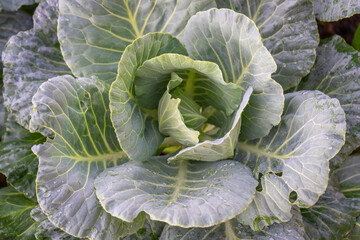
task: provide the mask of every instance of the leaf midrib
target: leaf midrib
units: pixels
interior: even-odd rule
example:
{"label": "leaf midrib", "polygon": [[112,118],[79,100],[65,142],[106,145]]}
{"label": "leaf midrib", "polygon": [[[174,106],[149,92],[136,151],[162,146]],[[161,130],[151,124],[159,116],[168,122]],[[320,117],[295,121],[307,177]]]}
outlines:
{"label": "leaf midrib", "polygon": [[176,180],[175,186],[174,193],[173,191],[172,197],[167,206],[168,206],[171,204],[176,202],[180,194],[182,187],[186,180],[187,172],[188,161],[180,161],[179,165],[179,169],[178,173],[176,177],[177,181]]}
{"label": "leaf midrib", "polygon": [[291,157],[285,155],[281,155],[266,151],[265,150],[260,148],[253,145],[247,144],[243,142],[238,142],[237,147],[243,151],[252,153],[258,155],[263,156],[269,158],[273,158],[277,159],[284,160]]}

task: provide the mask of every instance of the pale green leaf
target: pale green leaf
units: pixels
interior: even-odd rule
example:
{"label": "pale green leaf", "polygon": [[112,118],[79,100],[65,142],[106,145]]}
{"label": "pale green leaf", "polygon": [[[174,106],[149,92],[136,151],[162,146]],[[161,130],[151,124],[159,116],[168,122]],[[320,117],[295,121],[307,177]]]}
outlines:
{"label": "pale green leaf", "polygon": [[250,100],[249,104],[245,109],[242,120],[241,138],[251,139],[261,137],[267,134],[273,126],[279,123],[283,107],[284,100],[282,87],[271,78],[271,74],[276,71],[276,63],[269,52],[262,43],[262,39],[255,23],[244,15],[225,9],[213,9],[197,14],[190,19],[181,38],[190,54],[193,59],[210,61],[218,64],[223,74],[225,82],[232,82],[246,89],[250,86],[254,88],[254,93]]}
{"label": "pale green leaf", "polygon": [[264,240],[304,240],[303,236],[305,232],[301,215],[299,210],[292,210],[293,215],[292,219],[288,222],[280,224],[274,224],[259,231],[253,231],[247,226],[240,224],[235,218],[222,224],[207,228],[183,228],[167,225],[164,230],[159,240],[194,240],[192,239],[201,240],[224,240],[222,239],[231,240],[249,239]]}
{"label": "pale green leaf", "polygon": [[177,53],[185,55],[187,54],[186,50],[180,42],[169,34],[153,33],[138,39],[128,46],[120,60],[118,74],[116,81],[111,85],[110,96],[111,119],[121,146],[124,152],[128,155],[130,159],[138,161],[144,161],[153,155],[163,140],[163,138],[158,129],[158,122],[154,119],[155,114],[141,108],[135,100],[134,92],[134,80],[137,69],[147,60],[166,53]]}
{"label": "pale green leaf", "polygon": [[11,37],[3,53],[4,73],[4,104],[15,116],[18,123],[25,128],[29,128],[30,114],[32,110],[31,99],[41,84],[50,78],[64,74],[71,74],[62,57],[56,35],[57,21],[57,9],[55,9],[45,1],[38,6],[34,15],[34,28],[30,30],[18,33],[16,36]]}
{"label": "pale green leaf", "polygon": [[30,150],[33,145],[42,143],[46,140],[40,133],[31,133],[17,124],[13,116],[9,115],[5,124],[6,132],[3,140],[0,144],[0,172],[7,176],[7,182],[17,190],[23,193],[26,197],[36,201],[35,182],[38,166],[38,160],[35,154]]}
{"label": "pale green leaf", "polygon": [[179,109],[179,106],[182,100],[179,98],[172,98],[170,91],[177,87],[183,81],[175,72],[171,73],[172,78],[169,82],[166,90],[159,102],[158,112],[159,126],[159,131],[163,134],[171,137],[177,142],[186,146],[191,146],[196,144],[199,142],[199,138],[200,132],[193,129],[188,128],[183,120],[182,115]]}
{"label": "pale green leaf", "polygon": [[32,210],[30,214],[33,219],[35,220],[37,225],[36,230],[34,235],[37,240],[77,240],[80,238],[76,238],[66,233],[60,229],[56,227],[49,221],[47,217],[42,211],[38,205],[37,207],[36,207]]}
{"label": "pale green leaf", "polygon": [[316,21],[313,12],[313,6],[309,0],[216,0],[218,7],[230,8],[237,12],[244,14],[255,22],[263,39],[263,43],[270,52],[274,58],[278,67],[276,72],[271,76],[286,90],[297,85],[300,81],[302,77],[306,76],[309,72],[315,60],[315,50],[319,41],[319,36]]}
{"label": "pale green leaf", "polygon": [[233,83],[226,83],[222,77],[222,73],[218,65],[214,63],[205,61],[197,61],[185,56],[177,54],[164,54],[144,62],[142,66],[137,70],[135,78],[135,89],[136,99],[140,106],[145,108],[154,109],[158,107],[158,103],[163,94],[166,90],[167,84],[170,79],[173,72],[179,75],[184,81],[184,85],[182,88],[186,94],[192,98],[197,103],[201,106],[212,106],[217,109],[223,111],[229,116],[240,104],[242,95],[244,91],[238,86]]}
{"label": "pale green leaf", "polygon": [[323,92],[329,96],[338,99],[346,114],[347,129],[346,138],[346,143],[339,154],[330,162],[334,166],[339,165],[350,153],[360,146],[360,60],[360,53],[347,44],[340,36],[335,36],[330,39],[322,40],[318,49],[317,50],[317,58],[314,66],[310,73],[300,84],[298,89],[310,90],[315,89]]}
{"label": "pale green leaf", "polygon": [[1,0],[0,5],[0,10],[2,9],[8,11],[14,11],[18,10],[21,6],[26,5],[31,5],[40,2],[40,0]]}
{"label": "pale green leaf", "polygon": [[247,167],[235,161],[228,160],[213,162],[201,162],[181,161],[176,164],[169,164],[164,160],[153,160],[145,162],[129,162],[122,165],[105,171],[95,180],[96,193],[103,207],[114,216],[126,221],[131,221],[136,218],[139,213],[146,212],[152,220],[162,221],[172,225],[184,227],[205,227],[215,225],[232,218],[244,210],[253,198],[257,181],[252,177],[251,173]]}
{"label": "pale green leaf", "polygon": [[37,203],[32,201],[28,199],[21,193],[17,191],[11,187],[8,187],[0,189],[0,238],[3,240],[35,240],[34,234],[36,229],[36,223],[30,216],[31,210],[37,206]]}
{"label": "pale green leaf", "polygon": [[195,1],[189,0],[119,0],[60,0],[60,10],[61,14],[59,22],[59,37],[63,54],[66,61],[76,76],[80,77],[87,76],[96,76],[108,83],[113,82],[116,78],[118,67],[118,62],[126,47],[136,39],[150,32],[161,32],[168,33],[178,36],[183,30],[189,18],[197,12],[205,10],[216,6],[215,0],[199,0]]}
{"label": "pale green leaf", "polygon": [[[254,175],[261,179],[262,191],[257,192],[253,202],[238,218],[243,223],[250,226],[254,229],[258,229],[271,223],[289,221],[291,216],[290,212],[292,203],[300,206],[312,206],[324,192],[328,181],[329,161],[340,149],[344,143],[346,127],[345,115],[337,99],[333,99],[318,91],[302,91],[285,95],[285,108],[281,123],[272,129],[269,135],[257,140],[239,142],[237,146],[238,153],[236,159],[252,168]],[[291,193],[298,195],[293,203],[289,201]]]}
{"label": "pale green leaf", "polygon": [[314,5],[315,17],[321,21],[336,21],[340,19],[350,17],[355,14],[360,13],[360,4],[358,0],[312,0],[312,1]]}
{"label": "pale green leaf", "polygon": [[347,234],[348,235],[354,226],[356,221],[356,216],[359,216],[360,212],[360,198],[347,198],[330,185],[329,186],[324,195],[322,195],[318,202],[310,208],[302,208],[301,210],[306,231],[305,240],[326,240],[328,239],[343,240]]}
{"label": "pale green leaf", "polygon": [[44,128],[50,129],[54,134],[54,138],[48,138],[45,144],[35,145],[32,149],[39,159],[39,167],[36,181],[38,202],[44,212],[55,226],[76,237],[87,237],[93,239],[113,239],[136,232],[142,225],[142,219],[133,223],[126,223],[110,215],[104,211],[95,195],[94,181],[97,175],[109,167],[115,166],[126,162],[126,154],[121,151],[113,128],[110,119],[108,92],[109,88],[107,84],[95,78],[85,78],[75,79],[69,75],[51,79],[40,86],[38,91],[33,98],[34,109],[29,127],[34,131]]}
{"label": "pale green leaf", "polygon": [[251,87],[243,94],[242,101],[237,111],[223,123],[223,128],[219,130],[222,136],[214,140],[206,140],[194,146],[186,148],[182,150],[174,156],[169,158],[169,162],[173,162],[183,160],[213,161],[229,158],[234,156],[234,150],[238,141],[238,137],[240,132],[241,124],[241,117],[243,113],[244,109],[247,105],[249,101],[250,97],[252,93],[252,89]]}
{"label": "pale green leaf", "polygon": [[340,167],[340,168],[335,170],[334,173],[337,177],[339,182],[339,189],[346,197],[353,198],[360,198],[360,154],[356,154],[348,157],[343,163]]}

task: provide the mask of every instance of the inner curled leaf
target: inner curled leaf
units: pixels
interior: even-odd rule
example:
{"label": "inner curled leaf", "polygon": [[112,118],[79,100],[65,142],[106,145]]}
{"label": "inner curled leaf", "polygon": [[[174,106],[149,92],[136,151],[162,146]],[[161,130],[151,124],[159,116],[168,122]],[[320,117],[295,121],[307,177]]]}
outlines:
{"label": "inner curled leaf", "polygon": [[211,105],[216,111],[223,112],[227,117],[236,110],[240,104],[243,91],[241,87],[231,83],[226,83],[223,79],[222,73],[217,64],[204,61],[195,61],[186,56],[175,54],[164,54],[148,60],[137,70],[135,78],[135,94],[137,102],[140,106],[146,109],[153,109],[158,108],[159,129],[162,134],[170,136],[180,143],[186,146],[191,146],[196,145],[199,141],[200,130],[208,119],[201,114],[202,110]]}

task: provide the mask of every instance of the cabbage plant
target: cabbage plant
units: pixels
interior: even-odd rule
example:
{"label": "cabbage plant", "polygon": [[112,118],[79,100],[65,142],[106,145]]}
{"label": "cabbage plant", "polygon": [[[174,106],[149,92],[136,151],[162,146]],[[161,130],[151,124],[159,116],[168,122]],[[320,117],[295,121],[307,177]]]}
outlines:
{"label": "cabbage plant", "polygon": [[[339,239],[356,237],[360,211],[359,181],[355,178],[359,173],[359,155],[349,155],[360,146],[360,54],[337,36],[319,41],[315,16],[322,21],[329,21],[360,12],[358,3],[349,4],[340,14],[331,1],[281,0],[250,1],[242,0],[42,0],[33,14],[33,28],[25,31],[9,20],[9,25],[16,33],[1,36],[7,43],[2,53],[3,75],[3,113],[0,150],[0,171],[6,175],[9,186],[0,190],[0,236],[5,239],[257,239]],[[37,1],[4,1],[1,16],[8,15],[17,20],[21,12],[10,12]],[[324,1],[330,9],[320,9]]]}

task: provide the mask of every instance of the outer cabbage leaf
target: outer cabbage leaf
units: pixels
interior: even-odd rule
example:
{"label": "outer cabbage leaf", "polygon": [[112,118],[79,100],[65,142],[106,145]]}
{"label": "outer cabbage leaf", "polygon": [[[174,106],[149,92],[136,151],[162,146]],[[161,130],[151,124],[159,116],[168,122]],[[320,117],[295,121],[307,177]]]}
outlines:
{"label": "outer cabbage leaf", "polygon": [[352,155],[347,158],[343,163],[340,168],[335,170],[334,173],[337,177],[339,182],[339,188],[340,192],[344,194],[346,197],[353,198],[360,198],[360,154],[355,154],[357,155]]}
{"label": "outer cabbage leaf", "polygon": [[9,115],[5,125],[6,127],[6,132],[2,143],[0,143],[0,172],[7,176],[7,182],[17,190],[23,193],[27,197],[36,202],[35,182],[38,166],[38,160],[35,154],[31,150],[31,146],[44,142],[45,138],[39,133],[31,133],[17,124],[12,115]]}
{"label": "outer cabbage leaf", "polygon": [[[57,9],[53,8],[54,2],[49,0],[49,3],[44,1],[38,7],[34,15],[34,29],[19,33],[15,36],[11,37],[3,53],[4,71],[4,95],[5,105],[15,116],[18,123],[25,128],[29,128],[30,114],[32,110],[31,99],[40,85],[50,78],[64,74],[71,74],[62,57],[56,35],[57,21]],[[50,134],[47,132],[41,132],[45,135]]]}
{"label": "outer cabbage leaf", "polygon": [[[2,86],[2,73],[0,70],[0,143],[2,140],[3,135],[5,132],[5,109],[3,103]],[[1,70],[1,65],[0,68]]]}
{"label": "outer cabbage leaf", "polygon": [[[344,143],[346,126],[344,113],[337,99],[333,99],[318,91],[302,91],[285,95],[285,108],[281,123],[272,129],[269,135],[257,140],[239,142],[237,146],[238,154],[236,158],[250,167],[253,171],[254,175],[261,180],[262,191],[257,192],[252,203],[238,218],[240,222],[250,226],[256,230],[274,222],[284,222],[289,221],[291,217],[290,211],[292,203],[303,207],[313,205],[324,192],[328,181],[329,161],[340,149]],[[296,193],[297,197],[294,203],[290,202],[291,192]]]}
{"label": "outer cabbage leaf", "polygon": [[175,240],[191,240],[195,239],[200,240],[241,239],[271,240],[303,240],[305,232],[301,214],[299,210],[292,210],[293,216],[289,222],[280,224],[274,224],[259,231],[253,231],[247,226],[240,224],[235,218],[222,224],[207,228],[183,228],[167,225],[164,230],[159,240],[166,240],[170,239]]}
{"label": "outer cabbage leaf", "polygon": [[356,240],[360,238],[360,217],[358,217],[356,222],[355,226],[348,236],[348,238],[346,239],[351,240]]}
{"label": "outer cabbage leaf", "polygon": [[136,40],[130,45],[126,49],[120,60],[118,74],[116,81],[111,85],[110,96],[111,119],[121,146],[123,150],[127,154],[130,159],[138,161],[144,161],[153,155],[163,140],[163,136],[159,133],[158,123],[153,117],[150,112],[146,112],[136,103],[133,89],[134,85],[135,74],[138,68],[147,60],[166,53],[178,53],[183,55],[187,55],[186,49],[183,46],[177,39],[168,34],[154,33],[145,36]]}
{"label": "outer cabbage leaf", "polygon": [[102,208],[95,194],[94,182],[97,175],[107,168],[121,164],[126,161],[126,154],[121,151],[113,128],[110,121],[110,116],[108,95],[109,87],[100,80],[85,78],[75,79],[70,76],[55,77],[42,84],[33,98],[34,109],[30,124],[31,130],[35,131],[39,128],[47,128],[54,132],[54,139],[48,138],[45,144],[33,146],[32,150],[39,157],[39,167],[36,181],[38,202],[44,212],[55,226],[76,237],[87,237],[93,239],[113,239],[136,232],[143,222],[141,218],[133,223],[125,223],[105,212]]}
{"label": "outer cabbage leaf", "polygon": [[17,191],[11,187],[8,187],[0,189],[0,238],[6,240],[35,240],[34,234],[36,229],[36,223],[30,216],[31,210],[37,206],[37,203],[32,201],[28,199],[21,193]]}
{"label": "outer cabbage leaf", "polygon": [[302,77],[306,76],[309,72],[315,60],[315,50],[319,42],[319,38],[316,21],[313,12],[313,4],[308,0],[216,0],[218,7],[225,7],[246,15],[255,22],[263,39],[264,44],[271,53],[278,67],[276,72],[271,76],[286,90],[297,85],[300,81]]}
{"label": "outer cabbage leaf", "polygon": [[67,63],[77,77],[89,76],[96,76],[108,83],[113,82],[116,78],[118,67],[118,62],[122,55],[127,45],[131,44],[134,40],[150,32],[159,32],[170,33],[175,36],[181,34],[189,18],[197,12],[217,6],[214,0],[160,0],[156,1],[150,0],[123,0],[119,1],[115,0],[60,0],[60,10],[61,14],[59,22],[59,37],[61,44],[62,51]]}
{"label": "outer cabbage leaf", "polygon": [[[1,2],[0,5],[0,59],[1,59],[2,52],[4,47],[8,40],[11,36],[16,34],[21,31],[25,31],[26,30],[32,28],[33,24],[30,16],[25,14],[26,13],[18,12],[10,12],[2,11],[1,13]],[[1,67],[2,69],[1,60],[0,61],[0,69]],[[2,74],[2,70],[1,68],[0,72]]]}
{"label": "outer cabbage leaf", "polygon": [[237,111],[232,114],[232,116],[223,123],[223,128],[219,130],[221,137],[217,139],[213,140],[206,140],[194,146],[186,148],[182,150],[174,156],[169,158],[169,162],[173,162],[183,160],[213,161],[229,158],[234,156],[234,150],[237,144],[241,126],[241,117],[244,109],[247,105],[249,101],[252,91],[251,86],[244,94],[240,105]]}
{"label": "outer cabbage leaf", "polygon": [[274,125],[278,124],[281,118],[284,100],[282,87],[271,78],[271,74],[276,70],[276,64],[268,50],[264,46],[260,34],[254,22],[242,14],[237,13],[231,10],[223,9],[212,9],[207,11],[198,13],[190,19],[181,38],[190,54],[193,59],[209,61],[217,63],[221,69],[224,77],[225,82],[232,82],[240,86],[244,90],[251,86],[254,91],[249,104],[245,109],[242,119],[242,126],[241,133],[242,138],[253,139],[266,135]]}
{"label": "outer cabbage leaf", "polygon": [[315,17],[321,21],[336,21],[340,19],[350,17],[355,14],[360,13],[360,5],[358,0],[312,0],[312,1],[314,5]]}
{"label": "outer cabbage leaf", "polygon": [[153,221],[147,216],[146,215],[146,220],[144,226],[138,230],[135,234],[129,235],[128,236],[123,239],[125,240],[158,240],[159,237],[164,229],[165,223],[157,221]]}
{"label": "outer cabbage leaf", "polygon": [[18,10],[21,6],[26,5],[31,5],[40,2],[40,0],[2,0],[0,3],[0,10],[2,9],[8,11],[14,11]]}
{"label": "outer cabbage leaf", "polygon": [[317,204],[307,209],[305,208],[301,209],[306,232],[305,239],[310,240],[326,239],[343,240],[350,232],[354,226],[356,221],[356,216],[359,216],[360,212],[360,198],[347,198],[330,185],[329,186],[325,194],[321,196]]}
{"label": "outer cabbage leaf", "polygon": [[323,92],[329,96],[338,99],[346,114],[347,126],[346,143],[339,154],[330,163],[335,166],[339,165],[350,153],[360,146],[360,77],[360,53],[347,44],[340,36],[335,36],[330,39],[322,40],[318,49],[316,63],[310,73],[300,84],[298,89],[310,90],[315,89]]}
{"label": "outer cabbage leaf", "polygon": [[117,167],[105,171],[95,180],[96,193],[104,209],[114,216],[126,221],[133,221],[140,212],[146,212],[152,220],[162,221],[172,225],[184,227],[205,227],[215,225],[232,218],[244,210],[252,200],[257,182],[252,176],[250,170],[245,166],[235,161],[228,160],[213,162],[201,162],[181,161],[176,164],[168,164],[166,159],[153,160],[145,162],[129,162]]}
{"label": "outer cabbage leaf", "polygon": [[35,238],[39,240],[74,240],[78,239],[66,233],[60,229],[56,227],[49,221],[47,217],[42,211],[38,205],[37,207],[36,207],[32,210],[30,214],[32,218],[36,221],[37,225],[35,233]]}

